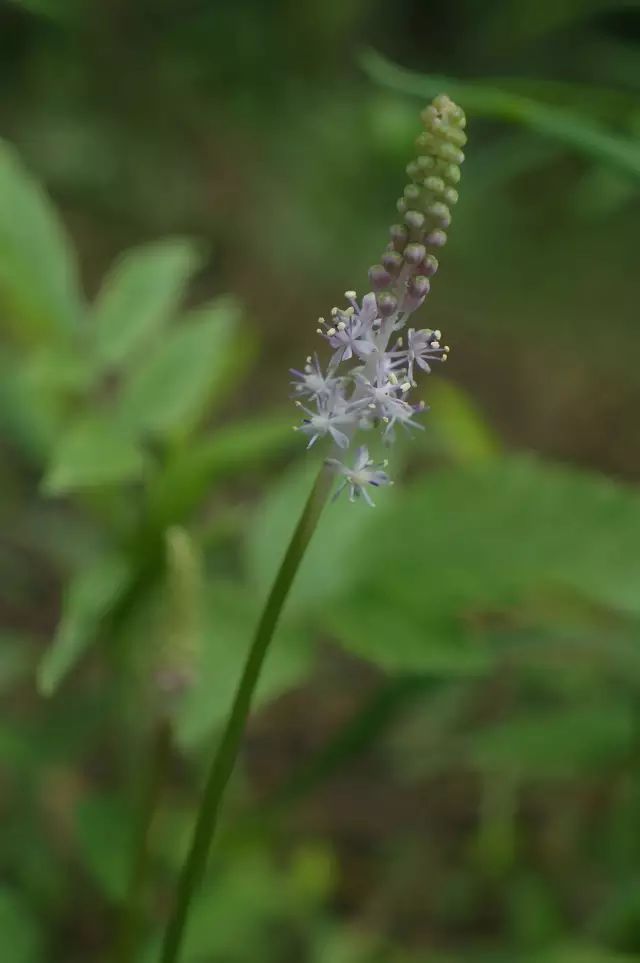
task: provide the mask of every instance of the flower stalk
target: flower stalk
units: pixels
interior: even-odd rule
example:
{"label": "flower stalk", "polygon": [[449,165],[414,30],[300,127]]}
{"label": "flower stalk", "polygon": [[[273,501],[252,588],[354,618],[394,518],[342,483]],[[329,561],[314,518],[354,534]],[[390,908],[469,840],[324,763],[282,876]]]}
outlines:
{"label": "flower stalk", "polygon": [[407,328],[406,338],[399,334],[425,299],[439,264],[432,251],[445,245],[463,157],[462,147],[466,141],[464,112],[446,96],[439,96],[423,111],[424,130],[417,140],[418,158],[406,168],[411,180],[397,204],[402,220],[391,228],[387,250],[368,274],[373,290],[358,301],[355,291],[346,291],[347,308],[333,307],[329,321],[319,318],[318,332],[334,352],[325,371],[317,356],[308,356],[303,370],[292,370],[294,397],[304,416],[297,429],[308,437],[308,448],[327,436],[333,444],[331,456],[325,460],[292,537],[262,612],[227,720],[209,770],[190,847],[179,881],[175,904],[165,934],[160,963],[178,963],[192,900],[206,867],[223,797],[234,767],[264,660],[290,589],[337,474],[342,477],[337,493],[346,488],[352,501],[360,498],[373,505],[368,489],[392,484],[383,464],[375,465],[365,444],[358,449],[353,467],[346,466],[338,456],[351,445],[355,432],[381,429],[383,442],[392,443],[396,425],[407,429],[423,427],[415,418],[427,408],[424,402],[412,403],[406,399],[415,384],[416,368],[429,373],[433,362],[445,361],[449,352],[438,330]]}
{"label": "flower stalk", "polygon": [[165,935],[161,957],[162,963],[177,963],[185,932],[191,902],[205,869],[225,790],[233,770],[262,666],[294,578],[313,534],[331,489],[333,477],[327,466],[323,465],[308,498],[279,569],[256,630],[230,712],[211,764],[200,806],[190,848],[179,880],[176,901]]}

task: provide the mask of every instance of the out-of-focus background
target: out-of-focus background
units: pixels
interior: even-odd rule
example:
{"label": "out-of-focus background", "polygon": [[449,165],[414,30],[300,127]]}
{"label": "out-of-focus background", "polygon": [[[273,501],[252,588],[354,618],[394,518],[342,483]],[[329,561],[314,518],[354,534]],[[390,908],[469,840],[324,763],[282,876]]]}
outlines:
{"label": "out-of-focus background", "polygon": [[444,330],[453,355],[424,385],[428,430],[391,452],[395,489],[379,492],[377,509],[337,502],[328,508],[279,630],[226,809],[223,829],[190,928],[185,963],[624,963],[640,956],[640,492],[638,269],[640,158],[640,4],[631,0],[245,1],[3,0],[0,4],[0,691],[0,947],[6,963],[107,961],[126,891],[131,842],[152,733],[168,711],[176,734],[154,828],[140,960],[153,962],[204,771],[258,612],[317,464],[293,433],[288,370],[318,345],[314,322],[352,286],[361,293],[386,241],[425,101],[444,90],[467,110],[469,139],[458,208],[422,322]]}

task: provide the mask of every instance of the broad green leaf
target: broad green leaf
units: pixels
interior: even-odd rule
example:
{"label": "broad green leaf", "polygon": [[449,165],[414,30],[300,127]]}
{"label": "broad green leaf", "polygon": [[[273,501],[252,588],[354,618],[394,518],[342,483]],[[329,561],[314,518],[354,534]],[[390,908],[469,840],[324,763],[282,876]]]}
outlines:
{"label": "broad green leaf", "polygon": [[[321,599],[331,585],[335,599],[327,621],[332,631],[359,653],[400,669],[404,658],[409,669],[417,666],[416,638],[423,634],[427,665],[433,657],[429,649],[433,639],[456,644],[462,633],[479,646],[484,635],[482,615],[504,612],[536,597],[539,608],[563,591],[627,615],[636,615],[640,606],[640,557],[636,548],[640,538],[640,494],[601,477],[524,458],[503,458],[468,467],[436,471],[411,485],[396,486],[394,503],[342,551],[327,544],[323,568],[315,568],[313,582]],[[369,625],[366,612],[369,599],[375,611],[395,613],[401,626],[412,625],[396,633],[387,619],[387,629],[373,625],[370,634],[358,624]],[[306,608],[313,607],[313,584],[307,585]],[[385,631],[389,651],[383,648]]]}
{"label": "broad green leaf", "polygon": [[130,573],[128,564],[118,556],[106,556],[77,573],[70,581],[65,591],[61,618],[52,643],[42,659],[38,672],[38,687],[42,694],[51,696],[66,675],[97,637],[102,621],[128,584]]}
{"label": "broad green leaf", "polygon": [[298,441],[293,433],[291,412],[279,412],[246,421],[235,422],[217,429],[211,437],[195,441],[186,448],[180,451],[159,477],[152,482],[149,495],[150,510],[161,528],[181,520],[192,511],[220,480],[261,469],[268,459],[281,454]]}
{"label": "broad green leaf", "polygon": [[425,619],[424,624],[412,614],[407,615],[390,602],[363,589],[359,592],[352,591],[344,601],[334,601],[322,615],[322,624],[351,651],[374,662],[388,671],[429,673],[430,675],[461,676],[478,674],[490,668],[493,662],[493,656],[488,646],[475,640],[470,640],[447,624],[437,626]]}
{"label": "broad green leaf", "polygon": [[470,753],[477,766],[488,771],[504,771],[525,776],[529,779],[541,776],[571,778],[586,771],[597,773],[607,764],[616,766],[631,751],[635,736],[635,721],[632,706],[612,700],[609,704],[595,707],[566,708],[557,710],[547,708],[542,712],[523,713],[500,724],[480,729],[470,740]]}
{"label": "broad green leaf", "polygon": [[37,920],[25,904],[5,886],[0,891],[0,943],[5,949],[12,963],[40,963],[43,958],[43,950],[42,939]]}
{"label": "broad green leaf", "polygon": [[76,353],[61,345],[52,346],[46,345],[25,354],[8,349],[0,353],[0,419],[21,450],[38,462],[45,460],[68,423],[69,415],[79,395],[88,386],[90,373],[86,363]]}
{"label": "broad green leaf", "polygon": [[66,337],[77,327],[81,310],[81,304],[75,259],[70,243],[48,198],[40,186],[25,169],[10,146],[0,141],[0,315],[15,339],[27,343]]}
{"label": "broad green leaf", "polygon": [[99,416],[88,416],[72,426],[55,447],[43,484],[44,491],[51,495],[59,495],[74,491],[130,482],[141,478],[145,464],[143,452],[128,431],[111,421]]}
{"label": "broad green leaf", "polygon": [[429,99],[444,91],[461,104],[469,115],[487,116],[526,126],[537,133],[553,139],[607,163],[612,164],[640,178],[640,143],[630,138],[613,133],[589,116],[518,93],[500,80],[464,81],[443,76],[423,75],[397,66],[369,49],[361,57],[362,66],[373,80],[400,92]]}
{"label": "broad green leaf", "polygon": [[158,342],[130,372],[124,384],[118,406],[120,418],[134,429],[162,435],[187,435],[224,384],[226,368],[232,364],[233,341],[239,313],[237,305],[230,299],[224,298],[195,312]]}
{"label": "broad green leaf", "polygon": [[175,313],[189,278],[200,264],[200,254],[196,245],[187,239],[175,238],[151,243],[125,253],[115,265],[106,279],[98,295],[90,320],[93,329],[94,349],[100,362],[109,366],[116,366],[124,362],[162,329]]}
{"label": "broad green leaf", "polygon": [[[241,587],[225,583],[215,583],[208,586],[204,629],[203,648],[196,685],[185,697],[177,722],[179,741],[186,746],[197,744],[222,722],[229,710],[260,612],[261,598]],[[276,633],[260,678],[255,705],[260,706],[298,683],[309,671],[313,654],[308,633],[292,625]]]}
{"label": "broad green leaf", "polygon": [[76,812],[76,840],[84,865],[109,899],[115,903],[125,898],[131,858],[132,830],[136,816],[121,799],[106,797],[91,797],[81,801]]}

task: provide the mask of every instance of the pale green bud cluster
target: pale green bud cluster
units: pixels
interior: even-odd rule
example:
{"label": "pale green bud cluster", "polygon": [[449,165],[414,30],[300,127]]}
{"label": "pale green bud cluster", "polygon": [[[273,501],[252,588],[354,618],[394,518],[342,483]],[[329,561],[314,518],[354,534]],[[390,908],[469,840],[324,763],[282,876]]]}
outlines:
{"label": "pale green bud cluster", "polygon": [[390,242],[379,263],[370,269],[369,276],[373,287],[378,293],[378,303],[382,313],[391,315],[406,298],[421,300],[429,291],[430,279],[438,269],[438,261],[432,251],[445,245],[454,207],[458,199],[457,185],[461,177],[460,166],[464,160],[463,147],[466,142],[464,111],[445,95],[440,95],[421,113],[425,129],[417,139],[418,157],[406,167],[410,180],[396,206],[403,220],[390,228]]}

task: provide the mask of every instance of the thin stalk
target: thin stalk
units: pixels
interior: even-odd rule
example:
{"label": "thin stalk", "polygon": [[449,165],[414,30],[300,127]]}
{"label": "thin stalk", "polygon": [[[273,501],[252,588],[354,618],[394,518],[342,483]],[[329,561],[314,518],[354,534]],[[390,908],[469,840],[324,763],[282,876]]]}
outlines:
{"label": "thin stalk", "polygon": [[263,663],[288,594],[301,561],[315,529],[331,488],[333,479],[330,469],[323,465],[309,496],[275,579],[258,624],[236,692],[233,704],[211,764],[199,809],[190,848],[179,879],[175,905],[166,930],[160,959],[162,963],[177,963],[184,938],[191,902],[205,869],[225,790],[233,770],[249,715],[252,701]]}
{"label": "thin stalk", "polygon": [[171,726],[169,720],[165,719],[158,723],[153,735],[149,761],[149,766],[133,838],[132,859],[126,899],[122,912],[121,926],[115,959],[119,963],[134,963],[144,904],[144,891],[149,859],[149,842],[152,825],[170,756],[171,742]]}

